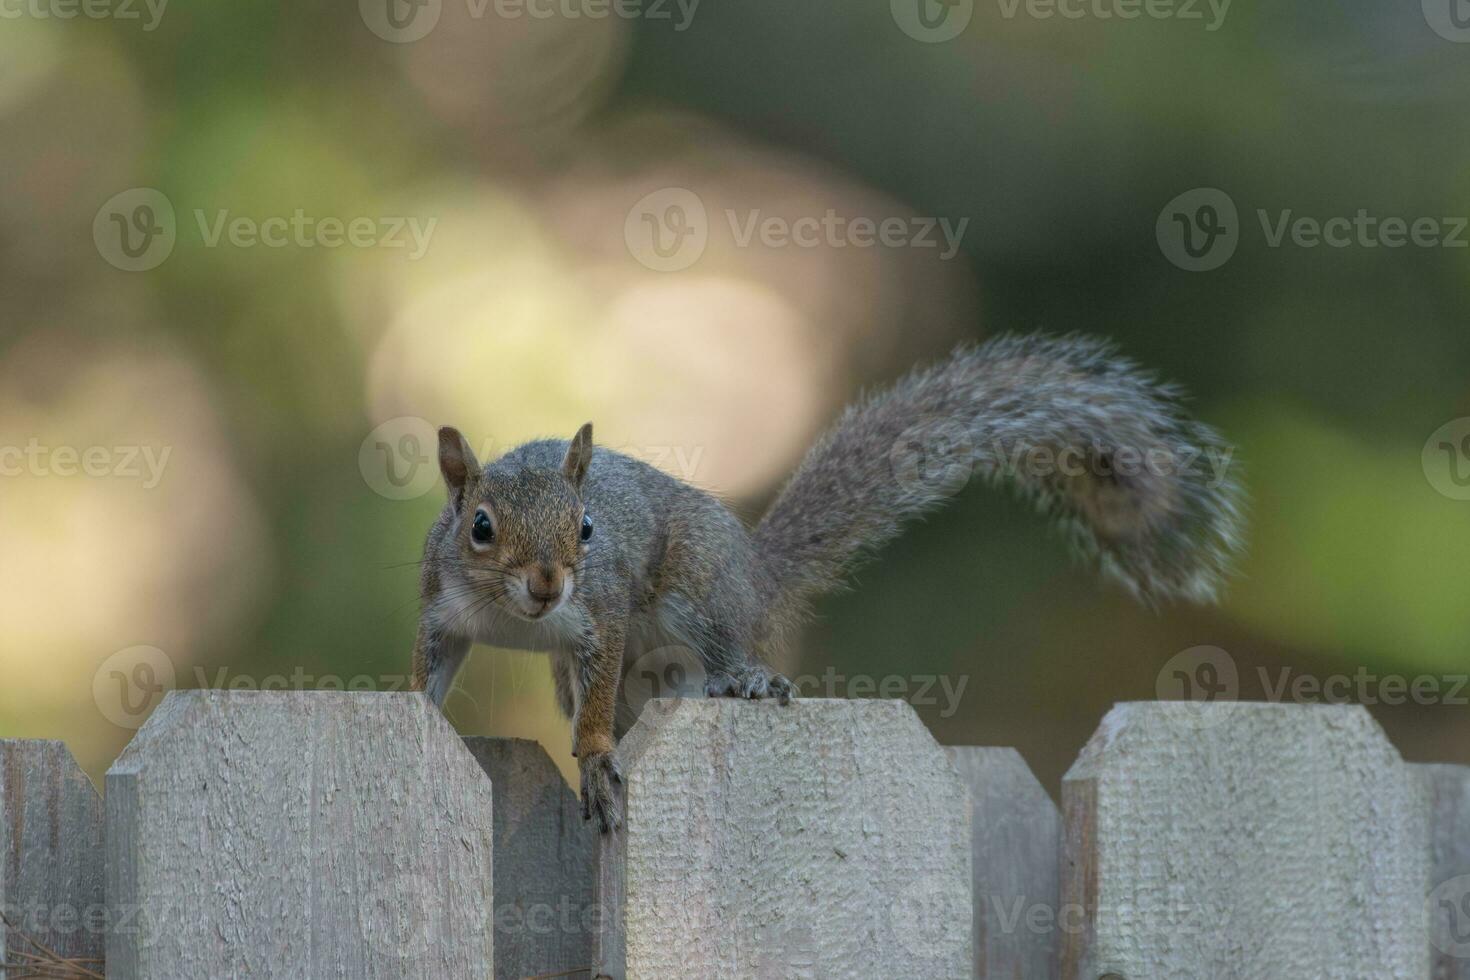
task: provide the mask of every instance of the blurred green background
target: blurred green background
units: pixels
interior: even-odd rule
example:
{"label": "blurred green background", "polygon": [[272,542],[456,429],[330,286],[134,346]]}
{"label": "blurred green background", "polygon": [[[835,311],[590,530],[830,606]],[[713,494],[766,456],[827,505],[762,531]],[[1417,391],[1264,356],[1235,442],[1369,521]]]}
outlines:
{"label": "blurred green background", "polygon": [[[1100,333],[1193,393],[1193,410],[1225,431],[1253,498],[1248,557],[1220,608],[1144,610],[1075,565],[1041,519],[1002,493],[977,484],[862,571],[854,591],[824,602],[785,670],[901,678],[912,695],[927,676],[965,684],[958,702],[917,706],[942,742],[1017,745],[1051,789],[1112,701],[1157,697],[1175,655],[1205,644],[1229,653],[1243,698],[1263,698],[1280,677],[1429,676],[1437,694],[1394,705],[1369,681],[1365,700],[1409,759],[1470,762],[1470,601],[1470,508],[1453,466],[1470,467],[1470,300],[1464,215],[1470,214],[1470,46],[1436,3],[1177,4],[1126,18],[1127,0],[1090,0],[1077,17],[998,0],[909,0],[718,1],[611,8],[583,0],[527,11],[507,0],[132,4],[65,19],[65,0],[5,6],[0,39],[0,446],[34,450],[0,480],[0,733],[61,738],[100,777],[163,686],[396,684],[413,643],[418,548],[442,491],[415,470],[430,423],[455,422],[482,448],[596,423],[599,437],[721,493],[753,520],[814,437],[849,398],[966,339],[1009,330]],[[543,664],[528,654],[480,650],[449,705],[461,731],[540,738],[565,766],[570,745]],[[822,216],[968,219],[959,254],[901,245],[743,243],[730,222]],[[1167,240],[1171,201],[1205,187],[1233,204],[1233,253],[1190,272]],[[1270,240],[1277,222],[1358,215],[1434,220],[1433,242],[1395,247],[1356,232],[1345,246]],[[667,271],[639,240],[646,212],[667,219],[670,188],[690,192],[704,210],[702,254]],[[300,213],[313,229],[263,243],[248,232]],[[127,446],[167,459],[156,480],[126,464]],[[96,454],[96,473],[69,472],[63,447]],[[370,221],[358,244],[326,242],[356,218]]]}

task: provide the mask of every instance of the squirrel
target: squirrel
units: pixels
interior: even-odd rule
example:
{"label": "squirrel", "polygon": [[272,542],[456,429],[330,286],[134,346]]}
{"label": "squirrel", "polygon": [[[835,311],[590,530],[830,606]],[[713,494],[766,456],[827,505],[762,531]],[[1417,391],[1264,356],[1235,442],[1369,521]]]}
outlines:
{"label": "squirrel", "polygon": [[568,440],[533,440],[482,467],[462,434],[452,426],[439,429],[438,460],[449,498],[427,535],[420,584],[422,610],[413,654],[412,685],[441,707],[472,643],[549,652],[559,707],[573,722],[573,754],[578,760],[583,815],[608,832],[621,822],[614,710],[624,667],[645,651],[673,643],[693,651],[704,668],[708,696],[791,700],[794,685],[767,665],[818,596],[839,587],[858,561],[898,534],[902,524],[944,503],[956,487],[911,466],[910,451],[936,453],[950,470],[1010,485],[1054,517],[1082,556],[1150,606],[1164,600],[1212,601],[1240,548],[1241,491],[1233,475],[1208,472],[1198,461],[1226,450],[1216,431],[1182,413],[1180,388],[1157,381],[1105,342],[1080,336],[1011,335],[958,348],[948,358],[848,407],[809,451],[755,528],[749,529],[716,497],[630,456],[594,444],[590,422]]}

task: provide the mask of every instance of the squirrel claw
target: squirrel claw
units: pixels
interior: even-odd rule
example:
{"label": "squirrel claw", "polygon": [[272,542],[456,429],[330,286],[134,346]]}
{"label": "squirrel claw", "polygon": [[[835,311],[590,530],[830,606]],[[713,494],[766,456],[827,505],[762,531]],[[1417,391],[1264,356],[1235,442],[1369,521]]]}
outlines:
{"label": "squirrel claw", "polygon": [[706,684],[706,694],[710,697],[729,697],[755,700],[774,699],[783,705],[789,704],[794,692],[794,687],[789,680],[782,675],[771,672],[762,666],[754,665],[735,676],[723,673],[711,675]]}
{"label": "squirrel claw", "polygon": [[580,758],[582,814],[585,821],[596,816],[601,832],[606,833],[622,825],[618,795],[615,788],[622,785],[621,773],[611,753],[592,753]]}

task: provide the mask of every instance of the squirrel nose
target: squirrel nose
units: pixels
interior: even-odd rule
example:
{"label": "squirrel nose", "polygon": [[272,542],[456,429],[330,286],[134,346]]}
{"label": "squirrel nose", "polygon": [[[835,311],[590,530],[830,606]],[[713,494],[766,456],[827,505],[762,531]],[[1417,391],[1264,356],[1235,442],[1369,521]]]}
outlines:
{"label": "squirrel nose", "polygon": [[531,597],[539,601],[550,601],[559,597],[563,587],[563,577],[562,572],[542,563],[527,578],[527,588]]}

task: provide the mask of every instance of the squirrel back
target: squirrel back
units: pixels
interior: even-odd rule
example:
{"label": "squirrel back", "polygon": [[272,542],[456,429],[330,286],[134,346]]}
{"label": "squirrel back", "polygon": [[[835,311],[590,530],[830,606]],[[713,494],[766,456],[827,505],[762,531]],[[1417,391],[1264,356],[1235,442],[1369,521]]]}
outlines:
{"label": "squirrel back", "polygon": [[1182,414],[1180,389],[1156,381],[1104,342],[1082,337],[1004,336],[978,346],[966,344],[935,366],[913,372],[889,389],[853,404],[811,449],[753,532],[767,613],[778,632],[796,623],[812,598],[839,587],[861,557],[894,537],[906,521],[938,507],[973,475],[1014,488],[1056,519],[1079,553],[1146,603],[1170,599],[1211,600],[1238,549],[1241,493],[1229,469],[1231,451],[1212,429]]}

